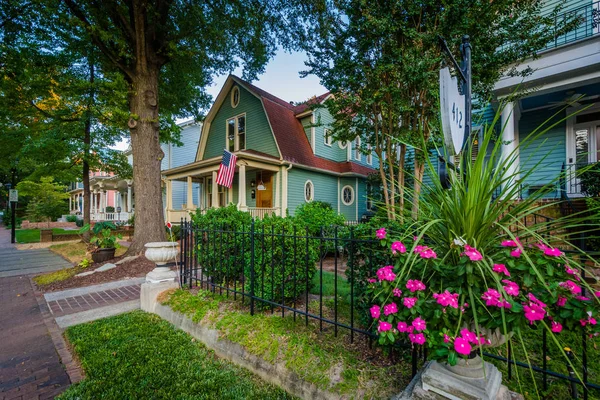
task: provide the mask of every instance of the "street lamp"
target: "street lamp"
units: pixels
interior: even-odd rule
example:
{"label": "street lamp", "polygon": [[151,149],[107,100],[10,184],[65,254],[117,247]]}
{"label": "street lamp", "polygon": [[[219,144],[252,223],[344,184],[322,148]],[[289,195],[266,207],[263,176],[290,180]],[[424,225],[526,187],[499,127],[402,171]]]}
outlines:
{"label": "street lamp", "polygon": [[[17,201],[11,201],[11,207],[12,211],[11,214],[11,243],[16,243],[16,211]],[[16,187],[16,179],[18,159],[14,159],[16,160],[12,163],[11,174],[12,172],[11,183],[11,187]]]}

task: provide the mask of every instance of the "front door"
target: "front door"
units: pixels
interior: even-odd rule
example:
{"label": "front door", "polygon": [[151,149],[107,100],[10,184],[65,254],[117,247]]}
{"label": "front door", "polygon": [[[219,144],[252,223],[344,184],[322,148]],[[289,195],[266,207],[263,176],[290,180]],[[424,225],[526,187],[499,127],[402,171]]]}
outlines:
{"label": "front door", "polygon": [[267,174],[263,172],[262,175],[262,182],[266,190],[258,190],[258,185],[256,192],[256,207],[261,208],[273,208],[273,191],[272,178],[273,178],[271,174]]}
{"label": "front door", "polygon": [[600,161],[600,111],[593,113],[583,114],[575,116],[575,122],[567,146],[567,171],[568,175],[567,182],[567,192],[570,194],[581,195],[581,184],[578,178],[578,173],[589,164]]}

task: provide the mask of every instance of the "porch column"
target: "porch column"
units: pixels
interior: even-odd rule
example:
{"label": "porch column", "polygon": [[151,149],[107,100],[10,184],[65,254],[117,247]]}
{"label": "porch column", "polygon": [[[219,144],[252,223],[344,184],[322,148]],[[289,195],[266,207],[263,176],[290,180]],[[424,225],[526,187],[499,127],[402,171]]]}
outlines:
{"label": "porch column", "polygon": [[217,171],[213,171],[212,174],[212,200],[213,208],[217,208],[221,206],[218,203],[219,199],[218,198],[218,189],[217,178],[218,174]]}
{"label": "porch column", "polygon": [[[503,144],[501,151],[501,161],[504,162],[506,160],[511,159],[514,161],[505,165],[504,176],[510,178],[505,185],[511,186],[517,184],[519,169],[518,129],[517,125],[518,121],[516,114],[518,110],[514,102],[507,102],[501,113],[502,137]],[[516,190],[515,193],[511,196],[513,199],[517,199],[519,194]]]}
{"label": "porch column", "polygon": [[69,200],[69,212],[70,214],[73,210],[73,195],[70,195]]}
{"label": "porch column", "polygon": [[193,185],[192,176],[188,176],[187,179],[187,208],[188,210],[192,210],[195,208],[193,202],[193,188],[192,190]]}
{"label": "porch column", "polygon": [[127,212],[130,213],[132,212],[132,184],[129,180],[127,183],[128,184],[127,189]]}
{"label": "porch column", "polygon": [[91,214],[95,214],[97,209],[97,190],[94,189],[92,195],[91,194],[90,212]]}
{"label": "porch column", "polygon": [[168,179],[166,181],[166,205],[167,212],[171,210],[172,208],[172,180]]}
{"label": "porch column", "polygon": [[81,199],[78,202],[79,211],[83,214],[84,206],[85,206],[84,201],[84,196],[82,195],[80,195]]}
{"label": "porch column", "polygon": [[274,202],[273,207],[277,208],[278,209],[276,213],[276,214],[280,216],[284,216],[284,214],[282,214],[281,203],[281,183],[280,185],[281,179],[281,172],[277,172],[275,175],[275,186],[274,190],[275,190]]}
{"label": "porch column", "polygon": [[99,208],[101,213],[105,211],[105,205],[106,195],[106,191],[102,190],[100,192],[100,204]]}
{"label": "porch column", "polygon": [[246,201],[246,173],[245,164],[239,164],[238,182],[238,186],[239,194],[238,192],[239,208],[241,210],[246,210],[247,206]]}

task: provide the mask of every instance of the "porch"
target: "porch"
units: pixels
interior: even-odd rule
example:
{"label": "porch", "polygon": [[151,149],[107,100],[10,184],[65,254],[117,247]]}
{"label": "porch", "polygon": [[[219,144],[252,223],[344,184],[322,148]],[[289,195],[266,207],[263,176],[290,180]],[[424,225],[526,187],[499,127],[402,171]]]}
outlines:
{"label": "porch", "polygon": [[[132,180],[121,179],[115,176],[95,176],[90,178],[90,191],[91,198],[90,217],[91,221],[104,221],[127,222],[134,212],[134,205],[133,184]],[[80,182],[69,193],[69,213],[73,215],[83,215],[85,201],[84,199],[83,186]]]}
{"label": "porch", "polygon": [[283,216],[282,197],[282,177],[285,173],[285,168],[267,163],[244,158],[238,159],[231,189],[216,184],[219,165],[214,159],[212,165],[176,174],[169,174],[164,178],[165,194],[165,219],[172,223],[178,223],[183,219],[190,219],[190,214],[198,212],[204,213],[207,209],[224,207],[234,203],[241,210],[250,213],[253,218],[261,219],[269,215]]}

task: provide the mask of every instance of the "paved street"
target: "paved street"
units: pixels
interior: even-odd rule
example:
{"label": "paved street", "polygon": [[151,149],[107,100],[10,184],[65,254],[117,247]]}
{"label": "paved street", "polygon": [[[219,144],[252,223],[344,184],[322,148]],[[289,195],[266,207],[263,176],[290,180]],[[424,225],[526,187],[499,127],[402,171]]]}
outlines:
{"label": "paved street", "polygon": [[66,370],[60,360],[44,320],[27,274],[59,269],[69,265],[65,260],[46,249],[17,251],[10,243],[10,231],[0,225],[0,302],[1,306],[0,319],[0,399],[41,399],[52,398],[66,389],[70,383]]}

